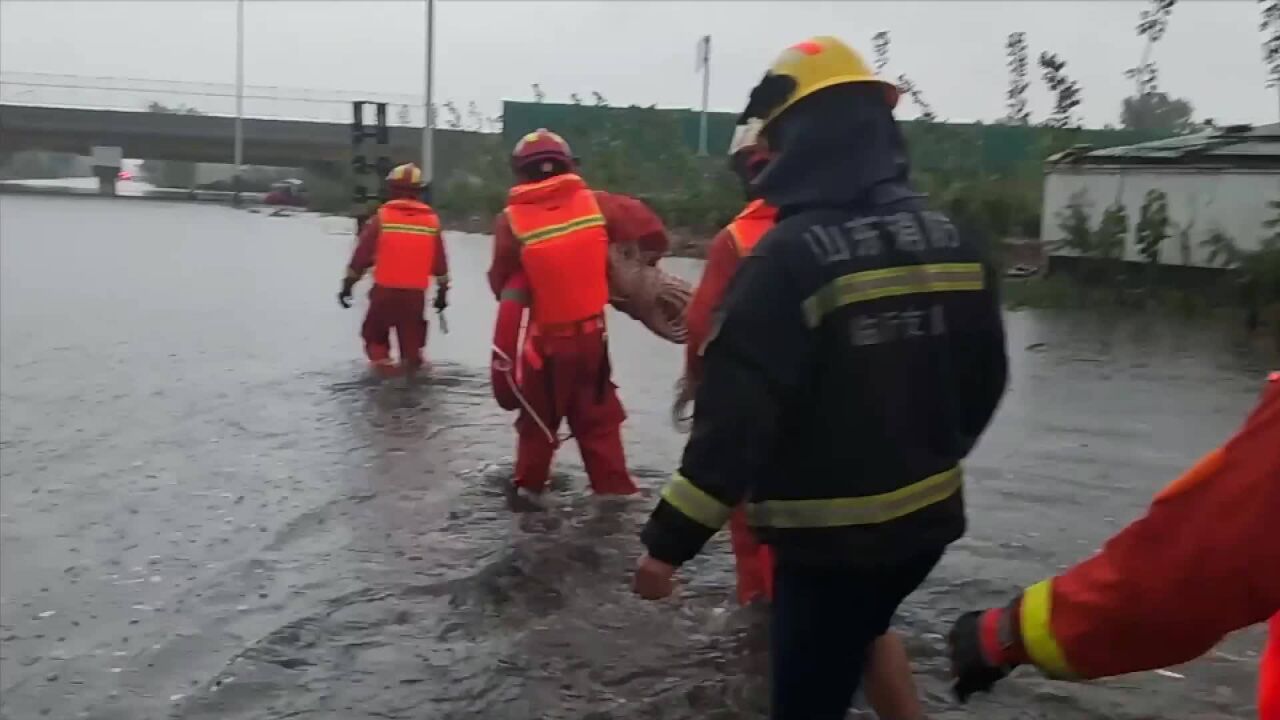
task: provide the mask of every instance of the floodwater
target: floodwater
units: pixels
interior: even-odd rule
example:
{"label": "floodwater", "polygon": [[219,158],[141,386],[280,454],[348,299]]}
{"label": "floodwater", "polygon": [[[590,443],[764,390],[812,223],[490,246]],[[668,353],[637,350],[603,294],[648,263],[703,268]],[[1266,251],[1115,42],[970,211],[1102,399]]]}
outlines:
{"label": "floodwater", "polygon": [[[433,378],[422,387],[367,382],[356,337],[363,307],[342,311],[334,299],[351,238],[341,221],[311,216],[275,217],[222,207],[103,199],[0,196],[0,703],[2,718],[198,719],[301,718],[762,718],[766,704],[765,643],[759,619],[733,606],[731,557],[722,536],[682,572],[678,597],[653,605],[631,597],[627,581],[639,551],[637,532],[682,445],[667,416],[681,353],[620,316],[613,324],[614,363],[630,417],[625,429],[631,464],[647,495],[633,502],[590,499],[573,447],[559,458],[555,506],[543,515],[512,516],[501,491],[510,471],[511,421],[489,398],[486,363],[494,307],[482,278],[490,253],[487,237],[453,233],[449,241],[455,281],[448,336],[432,330]],[[964,709],[947,696],[943,634],[959,611],[1006,601],[1020,587],[1093,552],[1104,538],[1139,513],[1155,490],[1234,430],[1257,396],[1268,359],[1250,354],[1232,329],[1140,318],[1022,313],[1008,315],[1014,379],[997,419],[968,466],[971,530],[899,613],[922,691],[934,718],[1249,718],[1261,632],[1247,630],[1173,675],[1145,673],[1091,686],[1051,683],[1025,671]],[[696,263],[665,261],[692,277]]]}

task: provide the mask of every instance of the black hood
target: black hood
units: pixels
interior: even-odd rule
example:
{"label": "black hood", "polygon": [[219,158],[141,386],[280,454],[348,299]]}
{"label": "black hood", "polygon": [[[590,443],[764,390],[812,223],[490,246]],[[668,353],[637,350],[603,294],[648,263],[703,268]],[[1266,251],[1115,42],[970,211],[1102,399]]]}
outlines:
{"label": "black hood", "polygon": [[868,83],[850,83],[831,87],[804,98],[786,110],[765,129],[768,145],[775,158],[752,183],[754,194],[776,207],[785,215],[800,209],[819,207],[861,207],[886,204],[913,197],[921,197],[908,185],[909,161],[904,140],[880,85]]}

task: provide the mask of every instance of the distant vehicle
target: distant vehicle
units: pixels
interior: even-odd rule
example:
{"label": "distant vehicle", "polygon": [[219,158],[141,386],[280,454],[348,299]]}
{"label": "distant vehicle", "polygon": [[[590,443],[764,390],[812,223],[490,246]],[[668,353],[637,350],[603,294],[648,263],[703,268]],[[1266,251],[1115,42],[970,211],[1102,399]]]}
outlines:
{"label": "distant vehicle", "polygon": [[303,182],[299,179],[292,178],[279,181],[272,184],[269,191],[263,199],[264,204],[269,205],[297,207],[306,207],[308,203],[308,196]]}

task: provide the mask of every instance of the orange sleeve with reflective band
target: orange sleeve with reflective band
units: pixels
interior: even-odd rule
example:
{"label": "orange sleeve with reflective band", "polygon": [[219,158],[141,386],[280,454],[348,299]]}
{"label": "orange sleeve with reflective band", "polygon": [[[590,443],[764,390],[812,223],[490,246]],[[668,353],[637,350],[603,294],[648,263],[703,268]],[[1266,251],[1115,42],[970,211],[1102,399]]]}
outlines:
{"label": "orange sleeve with reflective band", "polygon": [[730,281],[737,269],[740,259],[734,240],[728,229],[723,229],[714,237],[709,247],[701,279],[686,310],[686,325],[689,332],[685,346],[686,362],[686,377],[696,383],[701,375],[701,352],[710,334],[712,314],[721,301]]}
{"label": "orange sleeve with reflective band", "polygon": [[1021,638],[1030,658],[1046,673],[1060,677],[1096,678],[1168,666],[1191,660],[1208,651],[1228,632],[1264,621],[1280,610],[1280,486],[1280,381],[1271,380],[1260,403],[1239,432],[1159,493],[1145,515],[1112,537],[1097,555],[1024,591],[1019,610]]}

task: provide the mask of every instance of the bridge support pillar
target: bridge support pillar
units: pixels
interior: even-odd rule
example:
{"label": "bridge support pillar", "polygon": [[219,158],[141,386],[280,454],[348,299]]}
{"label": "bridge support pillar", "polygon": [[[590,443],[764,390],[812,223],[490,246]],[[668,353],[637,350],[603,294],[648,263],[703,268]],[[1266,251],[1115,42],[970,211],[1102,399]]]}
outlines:
{"label": "bridge support pillar", "polygon": [[91,153],[93,172],[99,181],[99,195],[114,196],[116,192],[116,182],[122,162],[122,148],[113,146],[94,146]]}
{"label": "bridge support pillar", "polygon": [[115,196],[116,192],[116,183],[119,170],[117,168],[109,166],[94,166],[93,171],[99,182],[98,191],[100,195],[109,196]]}

